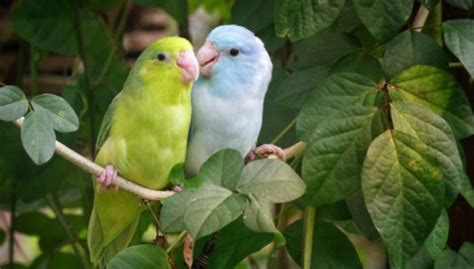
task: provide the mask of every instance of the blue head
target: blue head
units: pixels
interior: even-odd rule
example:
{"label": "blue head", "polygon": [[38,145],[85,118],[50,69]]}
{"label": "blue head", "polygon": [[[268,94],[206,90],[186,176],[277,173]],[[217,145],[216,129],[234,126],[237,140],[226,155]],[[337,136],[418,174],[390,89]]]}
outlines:
{"label": "blue head", "polygon": [[[224,25],[216,28],[209,34],[204,45],[200,49],[197,56],[202,76],[201,77],[199,83],[206,83],[210,84],[212,89],[219,90],[218,95],[238,94],[235,89],[237,85],[241,93],[249,94],[254,93],[264,97],[269,82],[271,78],[272,64],[269,56],[262,41],[246,28],[235,25]],[[225,91],[234,91],[232,92],[223,92]]]}

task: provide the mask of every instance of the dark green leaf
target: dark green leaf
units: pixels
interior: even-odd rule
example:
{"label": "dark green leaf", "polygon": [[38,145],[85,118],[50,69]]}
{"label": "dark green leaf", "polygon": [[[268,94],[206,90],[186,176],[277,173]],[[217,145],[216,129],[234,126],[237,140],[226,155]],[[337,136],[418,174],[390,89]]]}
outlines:
{"label": "dark green leaf", "polygon": [[167,0],[133,0],[136,4],[141,5],[147,7],[157,7],[162,9],[170,15],[180,24],[187,25],[188,9],[187,0],[175,0],[171,1]]}
{"label": "dark green leaf", "polygon": [[47,259],[47,264],[44,264],[45,268],[52,269],[62,269],[66,268],[71,269],[82,269],[83,267],[82,262],[81,264],[80,258],[74,255],[73,254],[60,252],[61,253],[56,253],[49,259]]}
{"label": "dark green leaf", "polygon": [[434,227],[444,205],[444,191],[443,172],[438,166],[437,160],[428,146],[416,138],[395,130],[388,130],[375,139],[369,148],[362,172],[362,187],[368,211],[388,250],[391,267],[396,268],[403,268],[412,256],[416,254]]}
{"label": "dark green leaf", "polygon": [[382,115],[377,107],[352,106],[339,110],[339,112],[330,116],[330,119],[320,124],[312,133],[309,140],[309,145],[304,154],[302,171],[302,175],[308,187],[305,196],[306,203],[316,206],[332,203],[343,199],[348,195],[356,191],[360,186],[360,174],[367,149],[370,143],[378,133],[372,134],[372,128],[373,122],[376,122]]}
{"label": "dark green leaf", "polygon": [[[465,256],[459,254],[448,248],[446,248],[436,260],[434,265],[434,269],[472,269],[473,264],[469,264],[469,263]],[[470,253],[471,256],[474,253]]]}
{"label": "dark green leaf", "polygon": [[382,70],[380,62],[372,56],[364,53],[352,53],[338,60],[335,64],[330,71],[330,74],[343,73],[356,73],[369,78],[374,82],[378,82],[382,77]]}
{"label": "dark green leaf", "polygon": [[462,62],[464,66],[467,70],[472,78],[474,78],[474,20],[462,19],[457,20],[453,20],[444,22],[442,27],[445,43],[451,52]]}
{"label": "dark green leaf", "polygon": [[168,256],[165,251],[161,248],[155,245],[136,245],[128,248],[120,252],[115,256],[111,260],[106,269],[134,269],[138,268],[143,269],[169,269],[171,268],[168,262]]}
{"label": "dark green leaf", "polygon": [[440,1],[441,0],[418,0],[419,3],[423,5],[429,10],[431,11]]}
{"label": "dark green leaf", "polygon": [[474,134],[474,117],[468,100],[463,90],[454,78],[448,73],[435,67],[425,66],[415,66],[403,71],[393,78],[388,86],[390,97],[395,100],[414,102],[430,109],[445,119],[449,123],[457,138],[464,138]]}
{"label": "dark green leaf", "polygon": [[245,166],[244,170],[236,186],[237,191],[244,194],[252,194],[259,200],[264,200],[276,203],[281,203],[294,200],[300,197],[305,192],[305,185],[296,172],[287,164],[279,160],[263,159],[251,162]]}
{"label": "dark green leaf", "polygon": [[[346,236],[331,224],[322,221],[316,223],[314,227],[313,242],[314,242],[311,261],[316,261],[311,264],[311,269],[324,268],[353,269],[362,268],[359,258],[353,246]],[[303,242],[302,241],[303,222],[301,220],[295,222],[286,228],[283,233],[287,239],[287,248],[291,256],[295,262],[300,263],[301,259]]]}
{"label": "dark green leaf", "polygon": [[423,246],[418,252],[417,254],[410,259],[407,265],[407,269],[433,269],[434,263],[434,259],[432,258],[431,257],[426,248],[426,246]]}
{"label": "dark green leaf", "polygon": [[40,111],[33,111],[28,113],[21,128],[21,138],[23,147],[35,164],[40,165],[50,160],[54,153],[56,136],[47,115]]}
{"label": "dark green leaf", "polygon": [[474,244],[470,242],[464,242],[459,251],[459,255],[463,257],[471,266],[474,266]]}
{"label": "dark green leaf", "polygon": [[16,33],[36,47],[49,51],[64,54],[71,54],[76,52],[77,48],[76,43],[75,26],[74,22],[75,14],[75,9],[72,1],[64,0],[21,0],[13,11],[10,21]]}
{"label": "dark green leaf", "polygon": [[312,95],[303,107],[297,119],[296,128],[298,135],[302,140],[307,142],[312,132],[321,124],[337,113],[342,109],[350,106],[361,105],[373,106],[382,101],[381,91],[376,88],[377,86],[374,82],[367,78],[356,74],[348,73],[334,74],[313,91]]}
{"label": "dark green leaf", "polygon": [[240,0],[235,2],[232,8],[231,21],[232,24],[240,25],[256,33],[263,30],[267,27],[273,24],[274,18],[273,14],[273,10],[275,5],[275,1],[269,0]]}
{"label": "dark green leaf", "polygon": [[21,117],[27,112],[28,108],[28,102],[25,97],[24,93],[18,87],[14,86],[5,86],[0,88],[0,120],[7,121],[13,121]]}
{"label": "dark green leaf", "polygon": [[249,255],[259,250],[272,241],[272,235],[268,233],[257,233],[248,229],[242,222],[241,218],[238,219],[220,231],[216,241],[216,248],[209,260],[209,264],[207,268],[211,269],[234,268],[240,261]]}
{"label": "dark green leaf", "polygon": [[413,4],[414,0],[395,0],[391,1],[379,0],[353,0],[355,8],[361,20],[373,36],[379,40],[384,40],[389,38],[396,34],[401,29],[403,25],[408,19],[412,11]]}
{"label": "dark green leaf", "polygon": [[219,230],[238,218],[242,213],[244,209],[248,204],[248,200],[243,196],[234,193],[224,188],[212,185],[208,185],[194,190],[191,197],[187,196],[190,201],[185,208],[184,217],[184,223],[191,236],[196,240]]}
{"label": "dark green leaf", "polygon": [[230,190],[234,190],[237,183],[244,167],[244,162],[241,155],[238,151],[231,149],[226,149],[218,152],[211,156],[201,167],[199,172],[199,176],[205,181],[216,185],[221,186]]}
{"label": "dark green leaf", "polygon": [[363,193],[361,189],[360,189],[354,193],[350,195],[346,198],[346,202],[349,210],[352,216],[354,222],[360,232],[369,240],[377,240],[380,236],[374,225],[372,220],[370,216],[364,201]]}
{"label": "dark green leaf", "polygon": [[191,201],[193,190],[187,190],[178,193],[164,200],[162,208],[160,212],[160,225],[162,230],[169,233],[178,232],[186,229],[184,222],[184,214],[187,206]]}
{"label": "dark green leaf", "polygon": [[360,47],[358,40],[347,34],[327,30],[301,41],[295,42],[291,53],[288,60],[288,67],[294,70],[299,69],[307,68],[312,66],[325,64],[336,60],[343,56],[355,51]]}
{"label": "dark green leaf", "polygon": [[338,32],[350,33],[356,30],[361,24],[361,22],[355,11],[353,3],[353,1],[351,0],[350,1],[346,1],[346,3],[342,11],[340,16],[337,19],[333,25],[333,28]]}
{"label": "dark green leaf", "polygon": [[64,99],[58,96],[51,94],[43,94],[34,97],[31,101],[34,110],[39,112],[40,111],[46,115],[47,115],[54,129],[60,132],[72,132],[77,130],[79,126],[79,120],[73,109],[71,107]]}
{"label": "dark green leaf", "polygon": [[442,212],[433,230],[428,237],[425,242],[425,246],[430,256],[435,259],[441,254],[446,246],[448,238],[449,232],[449,218],[446,210],[442,210]]}
{"label": "dark green leaf", "polygon": [[446,0],[447,3],[456,7],[467,10],[471,10],[474,6],[474,0]]}
{"label": "dark green leaf", "polygon": [[445,70],[449,70],[449,60],[441,47],[437,44],[435,40],[425,34],[414,31],[407,30],[399,34],[389,42],[385,51],[382,61],[384,71],[388,78],[389,79],[396,75],[403,70],[416,65],[430,65]]}
{"label": "dark green leaf", "polygon": [[313,0],[283,0],[276,16],[275,20],[276,34],[282,37],[287,36],[293,41],[299,40],[308,37],[329,27],[336,19],[340,15],[345,3],[345,0],[329,0],[324,2]]}

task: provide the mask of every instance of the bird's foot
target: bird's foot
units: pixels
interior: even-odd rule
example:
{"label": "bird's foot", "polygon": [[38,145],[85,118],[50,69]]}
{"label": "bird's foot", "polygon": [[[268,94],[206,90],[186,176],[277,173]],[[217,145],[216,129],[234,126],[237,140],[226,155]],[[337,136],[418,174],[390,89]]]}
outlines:
{"label": "bird's foot", "polygon": [[258,158],[260,159],[263,158],[277,158],[283,161],[286,161],[286,155],[283,149],[275,145],[271,144],[263,144],[252,150],[245,158],[246,162],[248,162]]}
{"label": "bird's foot", "polygon": [[[102,191],[107,190],[113,185],[114,185],[114,182],[117,177],[117,169],[116,169],[111,165],[107,165],[104,171],[97,177],[97,181],[101,184],[101,189]],[[115,185],[115,190],[117,190],[118,186]]]}

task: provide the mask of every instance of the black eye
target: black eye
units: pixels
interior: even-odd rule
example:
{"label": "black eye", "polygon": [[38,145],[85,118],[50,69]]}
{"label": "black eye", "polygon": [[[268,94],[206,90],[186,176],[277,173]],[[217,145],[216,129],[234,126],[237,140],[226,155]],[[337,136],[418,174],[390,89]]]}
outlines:
{"label": "black eye", "polygon": [[229,52],[230,54],[230,55],[234,57],[238,55],[239,54],[239,50],[236,48],[232,48],[232,50],[231,48]]}
{"label": "black eye", "polygon": [[160,61],[165,61],[166,59],[166,55],[164,53],[160,53],[157,55],[157,59]]}

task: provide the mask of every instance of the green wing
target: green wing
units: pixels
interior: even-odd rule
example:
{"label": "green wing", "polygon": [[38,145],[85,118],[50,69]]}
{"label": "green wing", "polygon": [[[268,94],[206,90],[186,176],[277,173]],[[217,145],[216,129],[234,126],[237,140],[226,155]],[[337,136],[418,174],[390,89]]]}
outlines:
{"label": "green wing", "polygon": [[96,147],[95,154],[98,154],[97,153],[102,146],[108,136],[109,131],[112,124],[112,122],[118,102],[117,101],[122,93],[118,93],[114,98],[108,108],[103,118],[99,131],[96,142]]}

